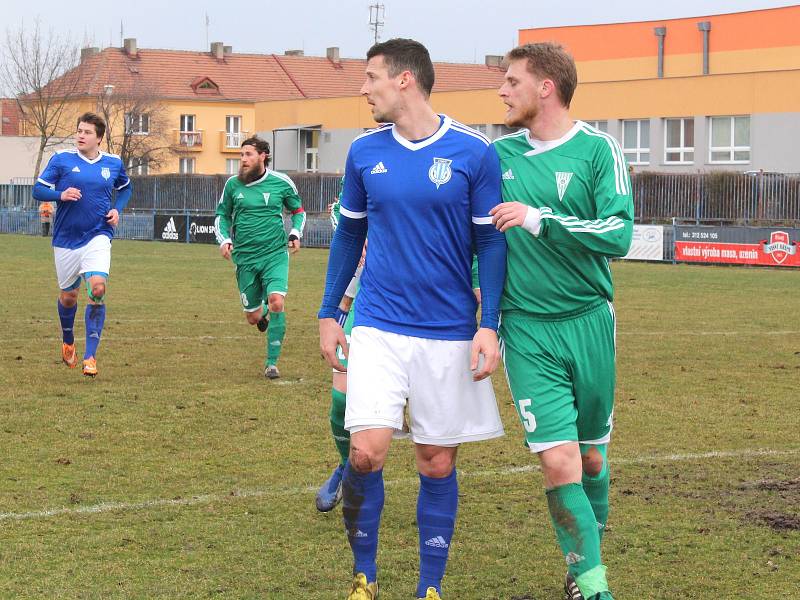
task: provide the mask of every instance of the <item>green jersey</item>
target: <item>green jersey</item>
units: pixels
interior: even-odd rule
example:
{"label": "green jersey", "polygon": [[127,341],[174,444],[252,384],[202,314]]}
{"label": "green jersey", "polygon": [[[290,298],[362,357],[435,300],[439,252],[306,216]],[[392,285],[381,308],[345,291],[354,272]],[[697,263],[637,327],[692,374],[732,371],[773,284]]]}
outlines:
{"label": "green jersey", "polygon": [[284,229],[283,216],[284,209],[290,212],[292,223],[291,233],[301,238],[306,218],[296,186],[287,175],[268,169],[261,178],[246,185],[234,175],[226,183],[216,211],[216,236],[219,244],[233,243],[233,260],[238,265],[255,263],[272,253],[286,250],[288,240]]}
{"label": "green jersey", "polygon": [[510,228],[506,233],[508,245],[507,277],[500,310],[517,310],[550,318],[559,318],[614,298],[608,257],[625,256],[632,240],[633,208],[630,180],[623,154],[614,138],[578,120],[572,129],[559,140],[543,142],[531,139],[527,130],[499,138],[494,144],[501,162],[503,201],[516,201],[540,209],[540,229],[536,235],[521,227]]}

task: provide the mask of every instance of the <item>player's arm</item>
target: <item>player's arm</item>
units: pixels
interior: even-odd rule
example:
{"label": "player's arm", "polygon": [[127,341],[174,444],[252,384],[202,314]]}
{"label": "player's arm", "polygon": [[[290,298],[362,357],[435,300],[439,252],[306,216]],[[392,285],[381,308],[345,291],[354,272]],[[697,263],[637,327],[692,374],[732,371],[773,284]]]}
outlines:
{"label": "player's arm", "polygon": [[626,255],[631,243],[633,228],[633,205],[630,180],[623,156],[616,142],[599,145],[592,162],[594,175],[594,200],[597,211],[595,219],[583,219],[544,205],[539,209],[516,202],[508,202],[495,208],[492,212],[498,229],[503,231],[513,226],[521,226],[535,236],[548,240],[555,244],[581,249],[592,254],[613,257]]}
{"label": "player's arm", "polygon": [[225,258],[230,260],[233,244],[232,239],[230,234],[232,223],[233,202],[234,202],[229,186],[229,182],[227,182],[224,188],[216,209],[215,222],[215,236],[220,248],[221,255]]}
{"label": "player's arm", "polygon": [[[477,259],[478,281],[481,294],[481,319],[480,328],[473,341],[471,368],[475,371],[474,379],[479,380],[489,376],[499,364],[499,351],[496,332],[499,325],[499,306],[505,280],[507,247],[504,235],[494,227],[489,211],[501,201],[501,173],[499,159],[493,146],[489,144],[480,162],[470,193],[472,212],[472,231]],[[478,364],[481,353],[484,357],[483,365]]]}
{"label": "player's arm", "polygon": [[80,199],[81,195],[77,188],[69,188],[62,190],[56,190],[61,177],[61,168],[58,154],[54,154],[49,161],[47,166],[37,179],[34,185],[33,192],[33,196],[37,201],[42,202],[72,201]]}
{"label": "player's arm", "polygon": [[293,253],[300,249],[300,241],[303,235],[304,229],[306,222],[306,214],[302,205],[302,200],[292,182],[283,200],[284,206],[291,216],[292,227],[289,233],[288,239],[290,252]]}
{"label": "player's arm", "polygon": [[116,226],[119,220],[119,216],[127,205],[132,195],[132,185],[130,180],[126,173],[124,164],[121,164],[120,172],[114,182],[114,187],[116,191],[116,198],[114,206],[106,215],[106,219],[112,226]]}

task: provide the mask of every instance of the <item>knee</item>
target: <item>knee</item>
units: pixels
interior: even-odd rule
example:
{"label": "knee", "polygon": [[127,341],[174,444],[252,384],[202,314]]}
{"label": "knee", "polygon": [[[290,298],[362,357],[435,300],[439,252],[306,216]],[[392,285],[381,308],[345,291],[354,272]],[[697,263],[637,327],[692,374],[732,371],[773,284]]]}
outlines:
{"label": "knee", "polygon": [[63,291],[60,293],[59,300],[62,306],[66,308],[70,308],[74,307],[77,303],[77,290],[70,291]]}
{"label": "knee", "polygon": [[426,452],[424,447],[418,446],[418,458],[417,462],[420,473],[427,477],[436,478],[443,478],[449,476],[452,472],[455,466],[455,452],[448,448],[438,448],[432,452]]}
{"label": "knee", "polygon": [[102,303],[106,292],[106,287],[104,282],[97,282],[91,284],[90,291],[90,300],[96,303]]}
{"label": "knee", "polygon": [[283,296],[276,294],[271,294],[268,300],[269,311],[274,313],[283,312],[284,308],[284,300]]}
{"label": "knee", "polygon": [[254,325],[260,320],[261,316],[261,310],[251,312],[246,312],[245,315],[247,321],[250,325]]}
{"label": "knee", "polygon": [[364,474],[379,470],[382,465],[378,464],[377,458],[366,449],[351,444],[351,449],[349,459],[352,468],[359,473]]}
{"label": "knee", "polygon": [[602,472],[604,464],[604,460],[602,455],[597,448],[592,446],[582,457],[582,469],[585,474],[591,477],[596,477]]}

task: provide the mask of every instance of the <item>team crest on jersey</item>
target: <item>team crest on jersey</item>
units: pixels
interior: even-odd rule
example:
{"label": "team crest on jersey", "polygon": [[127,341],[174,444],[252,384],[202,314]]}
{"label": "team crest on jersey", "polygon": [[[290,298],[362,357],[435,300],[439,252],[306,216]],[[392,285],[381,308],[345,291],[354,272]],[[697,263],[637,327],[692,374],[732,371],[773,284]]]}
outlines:
{"label": "team crest on jersey", "polygon": [[270,193],[262,193],[264,199],[265,205],[268,205],[269,203]]}
{"label": "team crest on jersey", "polygon": [[437,189],[442,185],[446,183],[451,179],[452,173],[451,164],[453,160],[433,157],[433,163],[428,172],[429,178],[437,187]]}
{"label": "team crest on jersey", "polygon": [[562,201],[565,193],[573,175],[573,172],[555,172],[558,193],[559,201]]}
{"label": "team crest on jersey", "polygon": [[102,167],[101,171],[101,175],[104,179],[108,180],[109,179],[111,175],[110,170],[108,167]]}

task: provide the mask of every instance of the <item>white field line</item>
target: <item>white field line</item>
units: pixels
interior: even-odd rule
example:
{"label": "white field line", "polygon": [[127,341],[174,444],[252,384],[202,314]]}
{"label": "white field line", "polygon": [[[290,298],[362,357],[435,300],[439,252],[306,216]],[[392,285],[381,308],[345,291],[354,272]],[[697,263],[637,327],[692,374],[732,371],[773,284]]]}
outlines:
{"label": "white field line", "polygon": [[[258,490],[240,490],[223,493],[202,494],[188,498],[155,499],[138,502],[106,502],[82,507],[68,508],[69,507],[27,512],[10,512],[0,513],[0,522],[42,519],[60,516],[72,516],[89,515],[116,512],[131,512],[169,507],[182,507],[208,504],[248,498],[276,497],[315,493],[319,484],[292,487],[277,487]],[[674,462],[687,462],[719,458],[748,458],[770,456],[800,455],[800,449],[774,450],[768,449],[748,450],[739,450],[657,455],[629,458],[617,458],[610,461],[612,465],[643,464]],[[537,464],[523,466],[474,471],[458,470],[461,478],[499,478],[541,470]],[[386,488],[401,485],[414,485],[419,480],[415,477],[390,480],[385,481]]]}

